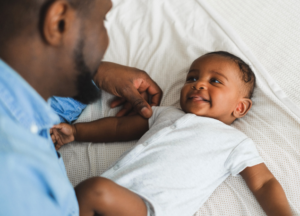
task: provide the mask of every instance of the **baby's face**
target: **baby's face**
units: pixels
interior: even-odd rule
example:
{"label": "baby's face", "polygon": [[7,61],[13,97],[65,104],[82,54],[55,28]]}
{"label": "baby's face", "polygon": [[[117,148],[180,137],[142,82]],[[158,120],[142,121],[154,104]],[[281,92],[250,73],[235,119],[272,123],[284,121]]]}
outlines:
{"label": "baby's face", "polygon": [[214,55],[206,55],[208,56],[203,56],[197,59],[193,62],[187,75],[186,81],[181,91],[181,96],[180,100],[181,108],[187,113],[192,113],[201,116],[215,118],[227,124],[231,124],[234,119],[233,112],[235,109],[242,94],[241,95],[243,84],[240,75],[240,71],[236,63],[222,56]]}

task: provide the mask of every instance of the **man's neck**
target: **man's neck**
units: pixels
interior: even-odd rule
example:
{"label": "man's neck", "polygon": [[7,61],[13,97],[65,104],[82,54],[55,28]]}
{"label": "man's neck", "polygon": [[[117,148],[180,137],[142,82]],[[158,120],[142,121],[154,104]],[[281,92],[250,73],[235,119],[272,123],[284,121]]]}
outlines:
{"label": "man's neck", "polygon": [[0,58],[4,61],[25,79],[41,96],[45,101],[55,93],[51,91],[51,86],[53,86],[52,81],[46,74],[51,74],[51,70],[53,70],[53,66],[49,65],[50,59],[47,61],[45,61],[45,53],[42,52],[42,50],[37,48],[39,44],[32,43],[33,40],[30,40],[31,44],[21,41],[15,40],[1,47],[0,52]]}

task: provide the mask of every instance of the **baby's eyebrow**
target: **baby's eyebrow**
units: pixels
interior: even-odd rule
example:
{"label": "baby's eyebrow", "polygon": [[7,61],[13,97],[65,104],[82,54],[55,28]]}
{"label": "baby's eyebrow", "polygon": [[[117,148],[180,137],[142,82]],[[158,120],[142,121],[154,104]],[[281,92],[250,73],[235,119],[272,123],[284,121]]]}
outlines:
{"label": "baby's eyebrow", "polygon": [[211,71],[209,72],[214,73],[218,75],[223,77],[228,81],[227,77],[223,74],[219,72],[215,71]]}
{"label": "baby's eyebrow", "polygon": [[191,69],[191,71],[190,69],[188,73],[195,72],[199,72],[199,70],[197,69]]}

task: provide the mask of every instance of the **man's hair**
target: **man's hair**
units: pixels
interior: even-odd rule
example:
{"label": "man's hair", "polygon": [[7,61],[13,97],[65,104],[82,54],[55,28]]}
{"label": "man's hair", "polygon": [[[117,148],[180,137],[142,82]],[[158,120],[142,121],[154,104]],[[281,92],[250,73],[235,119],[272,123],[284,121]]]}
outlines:
{"label": "man's hair", "polygon": [[246,63],[240,58],[228,52],[224,51],[218,51],[214,52],[211,52],[204,55],[217,55],[225,57],[231,60],[236,63],[237,66],[239,67],[241,74],[242,81],[246,84],[247,90],[248,91],[247,98],[251,99],[253,94],[254,89],[256,84],[256,78],[254,73],[248,64]]}
{"label": "man's hair", "polygon": [[[45,13],[51,4],[57,0],[0,0],[0,45],[5,44],[8,40],[19,36],[25,32],[30,36],[30,35],[39,31],[44,20]],[[82,15],[88,9],[90,4],[94,0],[66,0],[74,9],[79,11]]]}

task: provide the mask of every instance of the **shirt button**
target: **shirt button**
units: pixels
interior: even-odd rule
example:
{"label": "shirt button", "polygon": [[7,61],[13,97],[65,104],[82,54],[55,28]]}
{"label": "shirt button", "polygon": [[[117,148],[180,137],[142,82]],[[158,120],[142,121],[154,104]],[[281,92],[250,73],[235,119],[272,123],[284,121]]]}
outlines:
{"label": "shirt button", "polygon": [[38,127],[36,125],[32,125],[30,128],[30,130],[33,134],[37,134],[38,131]]}
{"label": "shirt button", "polygon": [[119,165],[115,165],[113,169],[116,170],[118,170],[120,166]]}
{"label": "shirt button", "polygon": [[147,142],[146,142],[142,145],[147,146],[150,144]]}
{"label": "shirt button", "polygon": [[172,124],[171,129],[176,129],[176,127],[177,126],[173,125]]}

